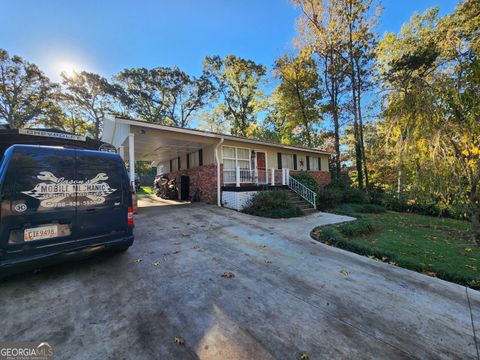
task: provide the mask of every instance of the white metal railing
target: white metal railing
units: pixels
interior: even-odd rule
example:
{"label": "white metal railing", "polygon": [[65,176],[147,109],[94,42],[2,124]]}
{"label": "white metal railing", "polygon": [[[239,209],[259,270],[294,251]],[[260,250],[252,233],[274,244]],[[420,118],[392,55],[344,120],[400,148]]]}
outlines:
{"label": "white metal railing", "polygon": [[316,209],[316,205],[317,193],[313,191],[292,177],[288,175],[288,184],[289,188],[299,195],[308,202]]}
{"label": "white metal railing", "polygon": [[238,167],[234,169],[223,169],[223,180],[224,184],[235,184],[238,188],[242,184],[255,184],[260,185],[283,186],[288,185],[289,169],[267,169],[263,170],[253,169],[247,169]]}

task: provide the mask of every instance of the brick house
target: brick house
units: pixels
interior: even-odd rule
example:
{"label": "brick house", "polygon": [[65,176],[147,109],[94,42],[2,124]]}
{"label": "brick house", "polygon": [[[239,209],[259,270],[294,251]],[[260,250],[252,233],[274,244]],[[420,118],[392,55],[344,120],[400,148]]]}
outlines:
{"label": "brick house", "polygon": [[305,171],[314,177],[321,188],[330,182],[330,176],[328,164],[330,153],[321,150],[291,145],[280,144],[224,134],[219,134],[206,131],[162,125],[136,120],[110,116],[104,119],[103,141],[110,143],[115,146],[122,157],[128,162],[131,178],[133,178],[135,161],[150,161],[157,169],[157,174],[163,174],[170,178],[180,175],[187,175],[190,179],[190,196],[198,195],[201,201],[236,208],[240,207],[239,202],[243,201],[251,194],[262,189],[274,187],[289,187],[291,180],[290,174]]}

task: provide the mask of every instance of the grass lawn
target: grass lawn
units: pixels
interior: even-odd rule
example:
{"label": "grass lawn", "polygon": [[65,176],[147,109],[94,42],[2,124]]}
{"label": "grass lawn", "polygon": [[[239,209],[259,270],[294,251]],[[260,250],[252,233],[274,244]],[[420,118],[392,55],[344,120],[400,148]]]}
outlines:
{"label": "grass lawn", "polygon": [[153,195],[154,193],[153,187],[147,186],[141,186],[138,192],[136,193],[139,195]]}
{"label": "grass lawn", "polygon": [[415,270],[480,290],[480,247],[474,245],[470,240],[470,224],[466,221],[395,212],[371,213],[362,212],[362,205],[344,204],[335,209],[334,212],[351,215],[360,218],[356,222],[318,227],[312,231],[312,237],[322,242],[377,259],[381,261],[393,263],[399,266]]}

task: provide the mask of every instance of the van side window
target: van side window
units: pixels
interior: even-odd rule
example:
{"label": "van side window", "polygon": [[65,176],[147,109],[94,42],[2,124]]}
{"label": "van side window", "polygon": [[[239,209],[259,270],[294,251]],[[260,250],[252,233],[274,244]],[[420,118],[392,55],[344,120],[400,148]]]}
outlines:
{"label": "van side window", "polygon": [[75,175],[74,168],[74,158],[67,156],[60,156],[56,153],[51,151],[47,153],[32,154],[26,153],[18,153],[13,156],[6,171],[6,175],[3,190],[3,196],[11,201],[11,205],[14,209],[16,205],[21,204],[26,205],[25,212],[42,211],[46,211],[56,207],[61,207],[69,201],[75,201],[75,195],[71,200],[68,195],[62,197],[62,190],[66,182],[73,180]]}

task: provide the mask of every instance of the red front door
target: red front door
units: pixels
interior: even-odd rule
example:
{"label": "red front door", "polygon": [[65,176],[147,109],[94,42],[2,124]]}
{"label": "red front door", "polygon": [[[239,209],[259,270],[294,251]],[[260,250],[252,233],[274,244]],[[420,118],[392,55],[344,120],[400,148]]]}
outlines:
{"label": "red front door", "polygon": [[256,155],[257,162],[258,182],[262,184],[266,184],[267,182],[266,167],[266,156],[264,152],[257,152]]}

